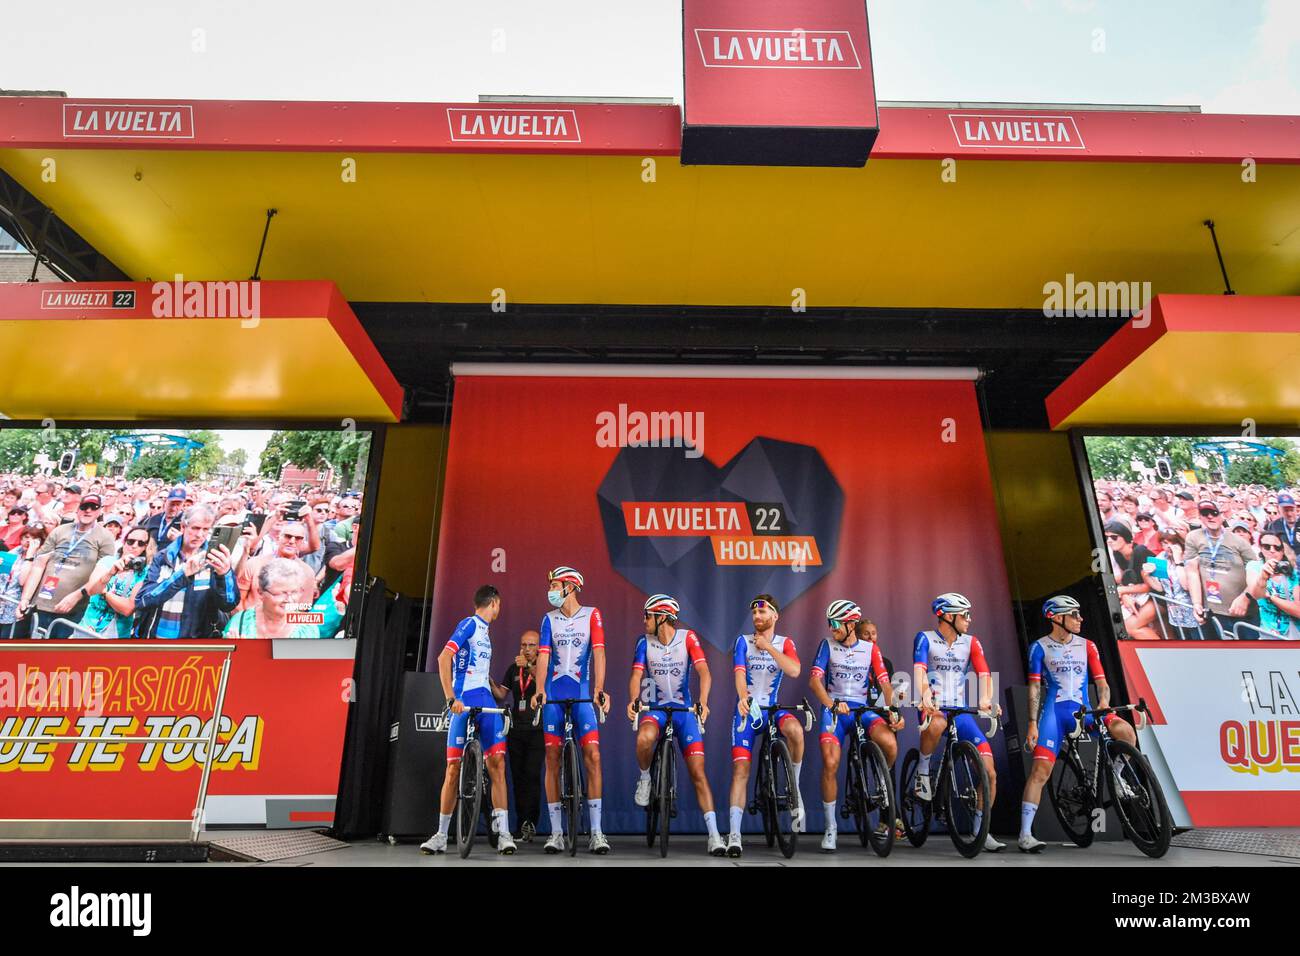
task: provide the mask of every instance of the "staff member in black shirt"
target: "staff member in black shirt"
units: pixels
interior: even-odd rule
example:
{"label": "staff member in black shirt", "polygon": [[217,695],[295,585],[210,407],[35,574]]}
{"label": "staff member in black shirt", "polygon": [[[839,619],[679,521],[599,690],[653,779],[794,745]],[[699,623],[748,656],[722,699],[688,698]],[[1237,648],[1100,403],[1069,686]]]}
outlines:
{"label": "staff member in black shirt", "polygon": [[529,629],[521,635],[519,653],[501,680],[502,692],[497,697],[504,703],[506,693],[513,697],[511,727],[508,739],[508,760],[521,841],[530,842],[535,834],[541,807],[541,775],[545,757],[544,731],[541,725],[533,726],[535,710],[529,707],[529,701],[535,691],[532,673],[538,655],[539,633]]}

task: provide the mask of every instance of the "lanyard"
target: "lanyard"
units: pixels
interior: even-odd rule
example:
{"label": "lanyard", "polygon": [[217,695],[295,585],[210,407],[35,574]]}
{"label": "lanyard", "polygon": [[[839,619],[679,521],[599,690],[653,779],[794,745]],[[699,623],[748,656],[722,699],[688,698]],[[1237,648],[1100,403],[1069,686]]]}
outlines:
{"label": "lanyard", "polygon": [[1211,568],[1213,569],[1217,556],[1226,536],[1227,531],[1223,531],[1215,543],[1213,550],[1209,550],[1208,545],[1212,540],[1208,532],[1206,535],[1207,546],[1206,551],[1209,555]]}
{"label": "lanyard", "polygon": [[59,562],[60,568],[66,565],[67,561],[91,533],[92,529],[77,535],[74,530],[70,532],[66,543],[67,547],[61,553]]}

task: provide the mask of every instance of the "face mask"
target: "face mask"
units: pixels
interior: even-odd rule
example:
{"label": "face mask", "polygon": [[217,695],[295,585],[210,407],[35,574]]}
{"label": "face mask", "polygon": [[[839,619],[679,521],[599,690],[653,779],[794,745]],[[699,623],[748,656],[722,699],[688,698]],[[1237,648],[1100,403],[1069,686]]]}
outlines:
{"label": "face mask", "polygon": [[558,608],[562,606],[565,600],[566,595],[562,589],[558,590],[548,590],[548,601],[553,607]]}

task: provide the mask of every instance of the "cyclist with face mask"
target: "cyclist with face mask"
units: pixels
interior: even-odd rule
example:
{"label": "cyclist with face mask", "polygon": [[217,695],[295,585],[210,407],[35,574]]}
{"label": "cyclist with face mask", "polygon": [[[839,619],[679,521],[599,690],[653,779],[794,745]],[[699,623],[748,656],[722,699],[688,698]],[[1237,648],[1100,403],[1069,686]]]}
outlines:
{"label": "cyclist with face mask", "polygon": [[[533,668],[536,691],[532,707],[544,707],[547,808],[552,832],[543,849],[550,854],[564,851],[563,815],[559,792],[560,751],[564,732],[564,708],[547,700],[593,698],[606,714],[610,703],[604,691],[605,669],[605,646],[603,624],[599,608],[579,605],[578,594],[585,583],[582,574],[572,567],[559,566],[548,573],[548,601],[554,609],[546,614],[541,625],[537,660]],[[589,851],[603,856],[611,847],[601,828],[602,780],[596,710],[592,703],[573,704],[573,715],[585,766],[591,833]]]}

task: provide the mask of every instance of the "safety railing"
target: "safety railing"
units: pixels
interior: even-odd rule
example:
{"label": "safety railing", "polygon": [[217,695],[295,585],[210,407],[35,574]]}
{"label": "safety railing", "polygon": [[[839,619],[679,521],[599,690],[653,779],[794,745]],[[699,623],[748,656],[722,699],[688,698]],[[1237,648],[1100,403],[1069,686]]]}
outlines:
{"label": "safety railing", "polygon": [[[29,653],[83,651],[118,653],[218,653],[224,655],[215,695],[214,706],[194,809],[189,819],[135,821],[125,820],[0,820],[0,838],[31,836],[46,838],[68,835],[84,839],[102,839],[122,835],[134,822],[143,825],[136,837],[180,832],[179,824],[188,823],[189,842],[197,843],[201,832],[210,781],[211,767],[216,755],[220,724],[235,643],[203,643],[160,641],[136,642],[97,639],[93,641],[43,640],[38,643],[0,642],[0,651]],[[176,744],[184,739],[169,735],[147,734],[99,736],[82,734],[0,734],[0,743],[74,744],[79,742],[101,744]],[[71,620],[59,617],[46,628],[47,635],[57,625],[67,624],[73,632],[92,633]],[[72,824],[60,833],[57,824]],[[202,738],[193,738],[192,743],[202,742]]]}
{"label": "safety railing", "polygon": [[[1149,597],[1155,602],[1156,616],[1164,640],[1203,640],[1201,625],[1180,625],[1172,623],[1168,614],[1168,608],[1175,607],[1186,609],[1195,620],[1195,610],[1191,604],[1175,600],[1155,591],[1149,591]],[[1218,635],[1218,640],[1237,639],[1226,635],[1219,620],[1212,615],[1207,615],[1207,623],[1213,622],[1213,627]],[[1177,633],[1171,637],[1170,628],[1176,629]],[[1188,637],[1183,632],[1191,632],[1193,636]]]}

